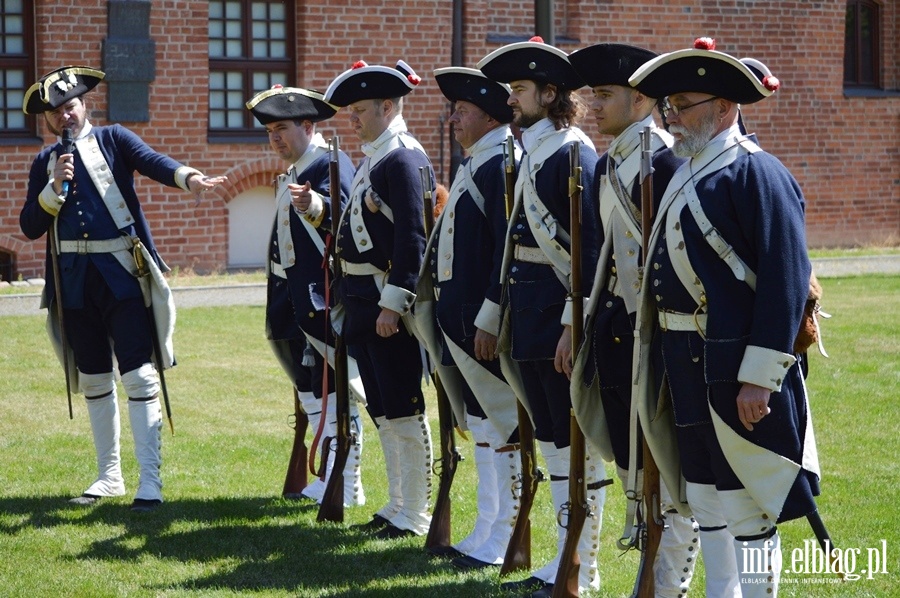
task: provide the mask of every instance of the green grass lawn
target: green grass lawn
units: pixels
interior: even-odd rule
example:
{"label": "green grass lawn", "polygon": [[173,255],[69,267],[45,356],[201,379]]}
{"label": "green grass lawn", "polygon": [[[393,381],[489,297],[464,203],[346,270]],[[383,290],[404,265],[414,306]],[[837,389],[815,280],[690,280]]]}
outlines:
{"label": "green grass lawn", "polygon": [[[163,477],[166,503],[152,514],[136,515],[127,509],[131,496],[107,500],[92,508],[71,507],[65,502],[93,480],[95,465],[83,397],[74,396],[75,420],[68,420],[63,377],[45,336],[43,315],[0,318],[0,594],[4,596],[374,596],[502,596],[495,572],[461,573],[424,557],[421,538],[378,542],[346,528],[348,524],[365,522],[386,499],[382,460],[372,425],[367,421],[363,473],[368,505],[346,510],[346,524],[316,524],[316,509],[279,499],[293,433],[286,423],[292,410],[291,388],[272,357],[262,333],[264,310],[259,307],[182,309],[175,338],[179,365],[167,374],[177,434],[164,433]],[[897,596],[900,517],[895,514],[900,476],[896,457],[900,427],[895,413],[900,381],[900,278],[870,277],[824,280],[825,310],[835,316],[823,325],[829,360],[813,354],[809,386],[823,476],[820,509],[836,544],[852,553],[859,548],[855,571],[867,568],[867,549],[886,545],[886,572],[836,584],[832,575],[787,574],[781,596]],[[638,558],[635,553],[622,554],[614,547],[623,523],[624,503],[618,482],[608,490],[600,555],[604,597],[629,595]],[[471,442],[457,440],[465,457],[452,491],[454,540],[468,533],[474,519],[475,476]],[[546,487],[541,487],[533,516],[535,562],[551,557],[555,521]],[[805,520],[781,525],[784,551],[802,550],[813,537]],[[123,466],[132,491],[137,476],[126,415],[123,421]],[[702,597],[702,562],[691,595]]]}

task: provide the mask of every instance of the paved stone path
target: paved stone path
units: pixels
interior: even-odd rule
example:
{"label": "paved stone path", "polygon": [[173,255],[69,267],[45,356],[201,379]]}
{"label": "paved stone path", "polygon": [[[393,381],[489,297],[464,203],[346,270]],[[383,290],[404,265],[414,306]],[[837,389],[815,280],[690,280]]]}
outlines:
{"label": "paved stone path", "polygon": [[[176,306],[180,309],[203,306],[245,305],[265,305],[266,293],[265,283],[245,283],[241,284],[200,287],[178,287],[173,289]],[[824,258],[812,260],[814,270],[819,277],[826,278],[874,274],[900,275],[900,254],[879,256]],[[40,294],[36,293],[10,295],[0,295],[0,316],[25,315],[37,315],[44,312],[40,309]],[[34,281],[39,284],[43,281]]]}

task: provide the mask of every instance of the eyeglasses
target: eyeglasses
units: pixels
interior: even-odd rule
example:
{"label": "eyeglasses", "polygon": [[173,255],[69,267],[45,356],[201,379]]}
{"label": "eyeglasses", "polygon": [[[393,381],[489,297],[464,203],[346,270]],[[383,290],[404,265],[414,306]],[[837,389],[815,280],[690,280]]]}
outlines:
{"label": "eyeglasses", "polygon": [[694,107],[719,99],[716,95],[712,97],[686,106],[676,106],[669,103],[668,98],[663,102],[660,108],[664,119],[668,118],[670,113],[673,117],[678,117],[680,113]]}

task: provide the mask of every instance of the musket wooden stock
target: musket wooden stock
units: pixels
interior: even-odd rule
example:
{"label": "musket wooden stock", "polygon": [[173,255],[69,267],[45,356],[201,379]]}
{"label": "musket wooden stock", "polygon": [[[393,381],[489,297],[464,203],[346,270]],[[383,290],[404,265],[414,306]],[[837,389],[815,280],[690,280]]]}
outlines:
{"label": "musket wooden stock", "polygon": [[[639,598],[653,598],[655,594],[654,565],[663,530],[660,502],[660,476],[659,471],[648,445],[638,427],[640,434],[643,460],[642,517],[640,524],[641,530],[638,535],[638,542],[642,552],[634,594]],[[640,170],[641,198],[642,250],[641,279],[648,261],[649,240],[652,229],[653,211],[652,156],[650,127],[646,127],[640,132],[641,140],[641,166]]]}
{"label": "musket wooden stock", "polygon": [[[455,426],[453,412],[445,390],[436,370],[430,374],[435,386],[439,420],[439,442],[441,449],[441,455],[439,461],[439,485],[430,525],[425,541],[425,549],[451,545],[451,502],[450,491],[460,459],[455,440],[454,431]],[[423,210],[424,226],[426,238],[430,238],[434,227],[434,208],[431,172],[425,167],[419,167],[423,198]]]}
{"label": "musket wooden stock", "polygon": [[431,521],[425,540],[425,549],[451,545],[451,500],[450,491],[461,457],[455,444],[453,413],[444,388],[436,372],[431,375],[436,391],[440,430],[439,439],[441,450],[441,456],[439,460],[439,484]]}
{"label": "musket wooden stock", "polygon": [[294,408],[293,427],[295,431],[293,445],[282,494],[283,496],[298,495],[308,484],[308,477],[306,464],[308,457],[308,450],[305,444],[305,436],[309,423],[307,414],[302,411],[297,389],[293,389]]}
{"label": "musket wooden stock", "polygon": [[[530,515],[541,474],[537,467],[534,431],[530,417],[522,402],[525,397],[517,397],[517,414],[521,462],[521,475],[520,504],[515,523],[500,571],[501,577],[513,572],[531,569],[531,528]],[[508,135],[504,150],[505,182],[505,199],[507,220],[511,219],[515,201],[516,168],[515,159],[515,141],[513,135]]]}
{"label": "musket wooden stock", "polygon": [[[552,593],[554,598],[579,596],[579,572],[581,564],[577,549],[579,541],[588,513],[585,464],[586,458],[585,439],[573,412],[570,408],[570,453],[569,496],[565,542]],[[580,345],[583,334],[583,310],[581,268],[581,187],[580,143],[574,141],[570,146],[570,167],[569,188],[571,229],[570,233],[571,279],[569,299],[572,303],[572,320],[571,335],[573,360]],[[559,524],[562,525],[563,511],[558,514]]]}
{"label": "musket wooden stock", "polygon": [[[317,516],[317,521],[344,522],[344,470],[350,451],[351,443],[349,403],[350,399],[347,349],[341,334],[334,331],[334,364],[336,429],[334,462]],[[337,241],[339,221],[341,213],[341,184],[339,168],[339,139],[336,135],[330,142],[331,157],[329,167],[331,234],[326,250],[331,255],[335,281],[340,281],[340,260],[335,250]],[[328,268],[328,260],[325,260],[323,267]],[[327,417],[327,413],[323,410],[321,417]]]}

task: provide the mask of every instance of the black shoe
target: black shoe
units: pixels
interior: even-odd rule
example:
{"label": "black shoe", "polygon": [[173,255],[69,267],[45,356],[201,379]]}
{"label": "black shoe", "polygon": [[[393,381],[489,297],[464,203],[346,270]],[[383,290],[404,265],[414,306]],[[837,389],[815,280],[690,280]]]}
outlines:
{"label": "black shoe", "polygon": [[155,510],[163,501],[156,499],[143,499],[135,498],[130,507],[130,510],[134,512],[149,512]]}
{"label": "black shoe", "polygon": [[537,590],[530,594],[529,598],[552,598],[554,584],[546,583],[543,587]]}
{"label": "black shoe", "polygon": [[373,534],[373,537],[377,539],[393,539],[409,537],[417,535],[413,531],[399,528],[391,524],[389,524]]}
{"label": "black shoe", "polygon": [[306,495],[301,492],[299,493],[283,493],[282,498],[289,501],[306,502],[316,502],[318,501],[314,498]]}
{"label": "black shoe", "polygon": [[507,592],[522,594],[528,593],[543,589],[547,585],[552,585],[539,578],[533,577],[533,576],[524,580],[513,582],[506,582],[501,584],[501,589]]}
{"label": "black shoe", "polygon": [[467,555],[455,558],[451,562],[452,565],[460,569],[467,570],[477,570],[495,567],[499,567],[499,565],[495,565],[492,563],[485,562]]}
{"label": "black shoe", "polygon": [[368,533],[374,533],[391,524],[388,519],[376,514],[368,523],[351,525],[350,529],[357,531]]}
{"label": "black shoe", "polygon": [[75,505],[82,506],[87,506],[94,505],[104,497],[97,495],[93,495],[85,493],[80,496],[70,499],[68,502]]}
{"label": "black shoe", "polygon": [[426,548],[427,555],[431,558],[439,558],[454,559],[465,556],[463,553],[451,546],[433,546],[435,547]]}

